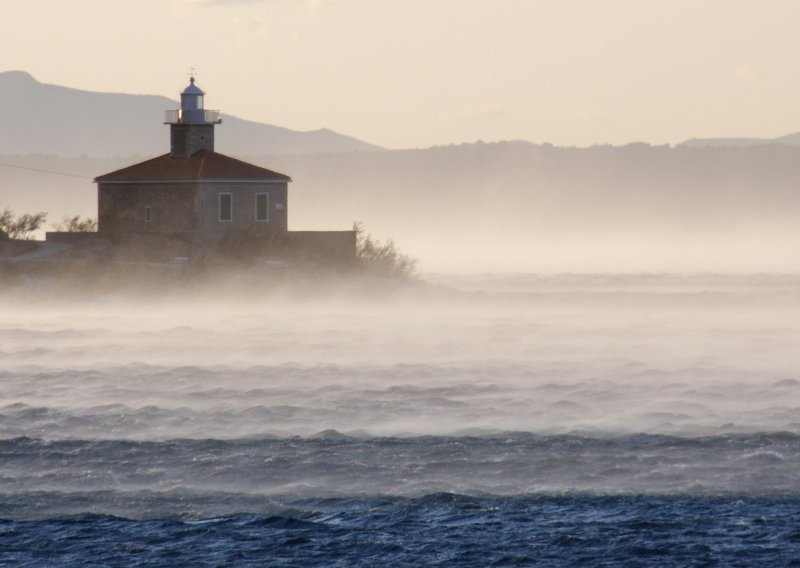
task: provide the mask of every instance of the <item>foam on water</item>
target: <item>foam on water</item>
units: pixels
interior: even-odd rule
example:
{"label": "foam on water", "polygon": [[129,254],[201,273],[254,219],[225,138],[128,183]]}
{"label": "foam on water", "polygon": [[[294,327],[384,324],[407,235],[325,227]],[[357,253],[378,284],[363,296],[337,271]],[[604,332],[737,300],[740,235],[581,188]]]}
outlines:
{"label": "foam on water", "polygon": [[7,304],[0,315],[0,437],[161,440],[165,439],[308,435],[328,429],[379,436],[440,435],[499,432],[628,434],[637,432],[689,435],[800,430],[800,349],[800,280],[786,277],[641,278],[549,278],[474,279],[486,289],[473,294],[421,293],[365,299],[226,298],[215,303],[193,300]]}
{"label": "foam on water", "polygon": [[[788,511],[800,493],[800,278],[788,276],[543,276],[438,277],[443,286],[364,296],[231,295],[131,299],[119,294],[70,302],[13,291],[0,298],[0,513],[13,544],[0,549],[0,561],[70,565],[62,549],[38,557],[24,544],[60,535],[75,548],[73,560],[118,546],[138,546],[109,553],[108,564],[133,565],[187,558],[162,542],[183,542],[211,564],[231,562],[231,546],[241,550],[240,565],[283,554],[287,563],[316,558],[321,565],[350,565],[393,557],[399,566],[457,562],[475,566],[546,561],[638,561],[650,554],[699,553],[710,562],[733,562],[735,543],[713,539],[741,526],[731,503],[747,502],[745,538],[776,539],[776,549],[762,557],[780,562],[798,541]],[[609,555],[597,530],[618,539],[620,556]],[[269,535],[271,544],[256,549],[244,544],[255,535]],[[691,535],[707,513],[718,521]],[[432,545],[448,538],[451,545],[437,552]],[[679,525],[667,526],[672,515],[684,515]],[[353,540],[371,543],[359,551]]]}

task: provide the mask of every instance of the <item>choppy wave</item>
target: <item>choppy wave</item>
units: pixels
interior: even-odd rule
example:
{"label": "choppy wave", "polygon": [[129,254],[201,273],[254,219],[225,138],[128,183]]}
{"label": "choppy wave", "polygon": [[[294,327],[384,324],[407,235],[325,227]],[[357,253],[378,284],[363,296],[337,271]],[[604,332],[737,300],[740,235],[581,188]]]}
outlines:
{"label": "choppy wave", "polygon": [[613,566],[709,566],[795,565],[800,549],[797,497],[756,498],[616,497],[472,497],[439,492],[417,498],[386,497],[380,498],[308,499],[281,505],[269,504],[262,513],[220,516],[202,520],[162,519],[134,521],[107,515],[82,514],[35,522],[0,520],[0,561],[13,566],[80,566],[89,563],[106,566],[190,565],[195,566],[439,566],[559,566],[570,565]]}
{"label": "choppy wave", "polygon": [[454,364],[334,365],[289,363],[273,366],[164,367],[138,363],[117,367],[66,370],[39,366],[0,372],[3,390],[0,400],[0,438],[27,436],[48,439],[115,439],[160,440],[171,438],[219,438],[308,436],[331,428],[350,435],[397,436],[489,434],[514,430],[542,434],[591,433],[598,436],[642,433],[690,436],[769,431],[800,432],[800,381],[783,372],[703,367],[656,369],[643,362],[623,359],[529,363],[511,364],[493,361],[461,365]]}
{"label": "choppy wave", "polygon": [[16,518],[92,512],[132,516],[134,510],[158,517],[192,513],[198,517],[260,511],[265,499],[362,495],[394,495],[414,497],[436,492],[455,492],[467,495],[591,494],[600,495],[636,494],[641,495],[745,495],[800,494],[800,435],[782,433],[729,435],[695,438],[643,435],[603,438],[507,433],[499,437],[350,438],[332,431],[312,438],[237,440],[174,440],[162,442],[106,441],[49,441],[21,438],[1,442],[0,517]]}
{"label": "choppy wave", "polygon": [[433,564],[524,565],[533,562],[671,564],[788,561],[800,541],[795,528],[800,482],[800,278],[789,276],[579,276],[543,277],[486,275],[448,281],[462,291],[442,286],[368,297],[225,296],[84,299],[72,302],[14,294],[0,299],[0,520],[0,565],[69,565],[90,554],[102,565],[170,564],[170,559],[196,565],[259,564],[266,558],[281,558],[285,565]]}

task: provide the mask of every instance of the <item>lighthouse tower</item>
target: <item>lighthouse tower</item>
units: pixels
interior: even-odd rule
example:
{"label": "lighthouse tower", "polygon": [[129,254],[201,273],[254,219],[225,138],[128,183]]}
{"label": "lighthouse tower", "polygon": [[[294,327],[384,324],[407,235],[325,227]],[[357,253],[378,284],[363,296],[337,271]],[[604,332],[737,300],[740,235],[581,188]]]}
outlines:
{"label": "lighthouse tower", "polygon": [[180,95],[181,99],[180,109],[166,111],[165,124],[170,124],[171,134],[171,147],[170,156],[174,159],[188,158],[201,150],[214,151],[214,125],[222,122],[221,113],[216,110],[204,110],[204,92],[195,85],[195,78],[191,75],[190,83]]}

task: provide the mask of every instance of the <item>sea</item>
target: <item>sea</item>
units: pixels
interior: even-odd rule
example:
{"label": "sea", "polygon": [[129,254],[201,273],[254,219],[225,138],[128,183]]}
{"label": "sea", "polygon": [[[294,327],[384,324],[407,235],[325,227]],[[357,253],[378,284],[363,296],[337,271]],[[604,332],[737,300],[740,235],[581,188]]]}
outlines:
{"label": "sea", "polygon": [[33,279],[0,289],[0,566],[221,566],[800,566],[800,276],[788,274],[429,274],[409,285],[275,286],[252,277],[234,286],[212,283],[137,291],[106,286],[65,291],[57,280]]}

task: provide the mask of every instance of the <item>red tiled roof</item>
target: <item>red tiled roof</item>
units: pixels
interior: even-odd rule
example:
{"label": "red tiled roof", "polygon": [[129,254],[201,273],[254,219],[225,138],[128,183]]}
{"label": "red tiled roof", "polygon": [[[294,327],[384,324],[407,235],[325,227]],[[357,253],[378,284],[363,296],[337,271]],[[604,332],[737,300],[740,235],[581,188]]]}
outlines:
{"label": "red tiled roof", "polygon": [[170,153],[99,176],[93,181],[98,182],[157,181],[194,181],[235,180],[292,181],[289,176],[263,168],[209,150],[202,150],[187,158],[172,158]]}

